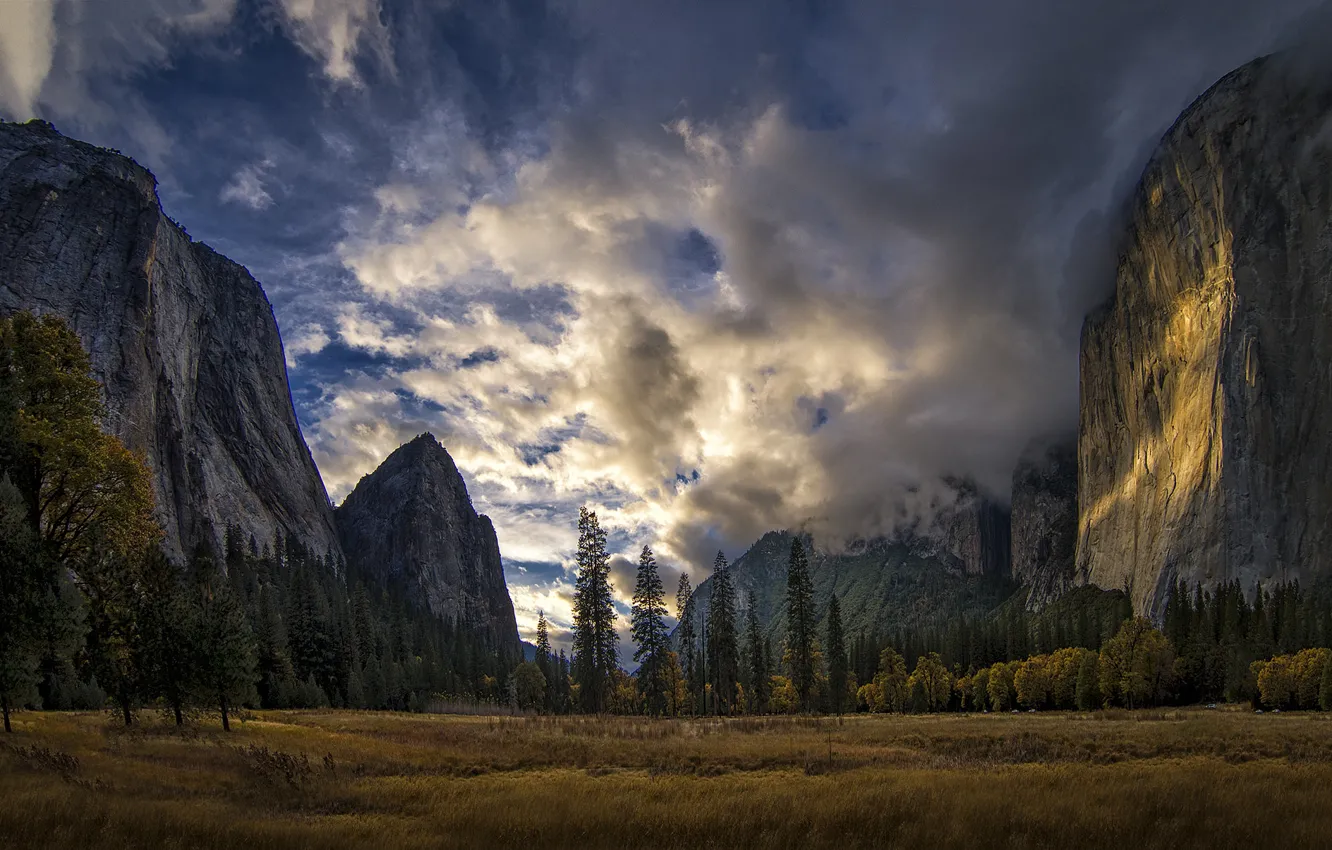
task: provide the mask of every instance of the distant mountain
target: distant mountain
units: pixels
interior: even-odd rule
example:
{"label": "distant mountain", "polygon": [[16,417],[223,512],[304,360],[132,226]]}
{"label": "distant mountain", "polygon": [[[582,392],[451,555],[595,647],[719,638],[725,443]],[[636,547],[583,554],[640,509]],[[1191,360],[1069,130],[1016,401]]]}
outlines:
{"label": "distant mountain", "polygon": [[536,661],[536,646],[530,642],[523,640],[520,642],[523,654],[523,661]]}
{"label": "distant mountain", "polygon": [[[1007,565],[1007,534],[996,531],[980,536],[985,541],[974,548],[975,562],[968,562],[949,552],[940,538],[879,539],[854,543],[840,551],[818,550],[808,536],[802,538],[809,558],[815,605],[820,617],[820,634],[825,627],[827,608],[832,594],[839,596],[846,633],[886,634],[897,628],[936,622],[943,617],[966,615],[978,617],[994,609],[1016,589],[1003,568],[985,572],[982,565]],[[787,572],[793,535],[785,530],[766,534],[730,566],[742,612],[747,609],[749,594],[753,593],[760,623],[776,647],[782,641],[786,625],[785,602]],[[701,614],[710,602],[712,580],[707,579],[696,588],[696,608]]]}
{"label": "distant mountain", "polygon": [[489,518],[476,513],[460,473],[449,454],[429,432],[396,449],[375,471],[363,477],[335,514],[350,574],[402,590],[409,600],[479,636],[492,648],[515,660],[522,657],[514,610],[506,587],[496,534]]}
{"label": "distant mountain", "polygon": [[300,432],[290,396],[281,338],[264,290],[244,268],[192,239],[161,210],[154,175],[123,155],[62,136],[46,122],[22,124],[0,123],[0,313],[24,310],[61,315],[81,338],[106,397],[108,429],[149,460],[167,554],[179,560],[202,541],[218,548],[228,525],[262,545],[281,535],[297,539],[318,555],[339,551],[331,509],[322,481]]}

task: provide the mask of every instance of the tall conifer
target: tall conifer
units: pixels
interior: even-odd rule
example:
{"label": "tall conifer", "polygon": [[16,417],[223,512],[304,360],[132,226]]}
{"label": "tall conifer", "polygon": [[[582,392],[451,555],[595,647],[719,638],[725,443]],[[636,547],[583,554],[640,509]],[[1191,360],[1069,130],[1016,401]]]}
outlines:
{"label": "tall conifer", "polygon": [[719,552],[715,558],[708,622],[708,654],[711,662],[710,681],[713,690],[714,708],[719,713],[731,713],[735,709],[736,686],[739,674],[739,644],[738,640],[735,589],[727,561],[723,553]]}
{"label": "tall conifer", "polygon": [[695,611],[692,587],[687,573],[682,572],[676,596],[677,615],[679,622],[676,632],[676,637],[680,664],[687,681],[687,688],[691,696],[691,704],[697,704],[697,695],[701,687],[701,682],[697,680],[697,636],[695,628]]}
{"label": "tall conifer", "polygon": [[664,619],[666,612],[663,587],[652,550],[645,545],[640,555],[632,611],[632,634],[637,647],[634,658],[640,662],[638,679],[648,713],[658,716],[666,711],[667,686],[666,679],[669,645]]}
{"label": "tall conifer", "polygon": [[750,673],[751,684],[750,695],[750,710],[754,713],[767,713],[770,696],[771,685],[770,678],[771,672],[768,668],[768,659],[763,637],[760,631],[755,594],[751,592],[748,596],[746,618],[746,651]]}
{"label": "tall conifer", "polygon": [[596,513],[580,508],[578,555],[578,576],[576,581],[573,610],[574,624],[573,646],[575,678],[580,685],[580,700],[585,711],[601,713],[607,710],[613,685],[613,675],[618,667],[618,638],[614,626],[616,616],[612,602],[605,532],[600,528]]}
{"label": "tall conifer", "polygon": [[815,618],[813,606],[813,590],[804,548],[800,539],[797,535],[792,542],[788,571],[786,607],[787,613],[786,661],[789,675],[797,693],[802,711],[810,711],[815,679],[814,660]]}
{"label": "tall conifer", "polygon": [[829,605],[827,634],[829,691],[829,707],[833,714],[842,714],[847,682],[848,670],[844,635],[838,598],[835,594],[831,598]]}

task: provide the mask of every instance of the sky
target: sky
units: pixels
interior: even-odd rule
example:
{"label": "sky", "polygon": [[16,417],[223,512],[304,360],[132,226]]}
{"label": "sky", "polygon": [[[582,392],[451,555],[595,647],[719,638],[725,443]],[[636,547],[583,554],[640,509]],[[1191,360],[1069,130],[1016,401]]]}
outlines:
{"label": "sky", "polygon": [[627,603],[638,549],[653,545],[672,589],[680,570],[701,581],[719,549],[734,559],[767,529],[802,527],[829,542],[888,532],[963,478],[1003,501],[1016,460],[1032,440],[1070,433],[1077,425],[1077,340],[1083,316],[1111,292],[1121,207],[1158,138],[1192,99],[1234,66],[1302,40],[1329,44],[1326,4],[1312,0],[1007,0],[662,0],[7,0],[0,36],[0,115],[13,121],[42,116],[68,134],[124,151],[154,171],[166,211],[193,235],[248,267],[266,288],[283,334],[294,406],[331,497],[338,502],[397,445],[429,430],[457,460],[477,508],[494,519],[522,635],[530,640],[541,608],[561,635],[569,622],[578,505],[593,506],[610,535],[617,597]]}

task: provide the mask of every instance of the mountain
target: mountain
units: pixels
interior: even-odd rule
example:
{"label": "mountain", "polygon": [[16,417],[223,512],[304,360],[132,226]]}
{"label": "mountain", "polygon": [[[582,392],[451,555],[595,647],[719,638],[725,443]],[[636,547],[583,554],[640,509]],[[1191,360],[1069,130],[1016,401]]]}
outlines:
{"label": "mountain", "polygon": [[[818,549],[807,535],[803,540],[809,560],[815,603],[823,627],[831,594],[838,595],[846,633],[885,634],[897,628],[935,622],[947,616],[978,616],[994,609],[1014,590],[1009,578],[1009,520],[1007,512],[964,485],[953,504],[895,536],[855,542],[837,550]],[[742,612],[747,609],[749,593],[754,594],[760,624],[778,646],[784,634],[786,581],[792,538],[790,531],[768,532],[730,566]],[[711,579],[706,579],[695,590],[697,611],[705,611],[711,595]]]}
{"label": "mountain", "polygon": [[364,477],[335,513],[350,573],[402,591],[411,602],[425,606],[435,616],[452,621],[481,636],[487,645],[518,661],[522,658],[513,606],[507,591],[495,531],[488,517],[476,513],[462,477],[447,451],[428,432],[395,450],[375,471]]}
{"label": "mountain", "polygon": [[103,386],[109,415],[105,426],[150,462],[167,553],[178,560],[202,541],[217,546],[229,524],[263,545],[279,533],[297,538],[319,555],[339,549],[327,494],[299,430],[289,391],[282,343],[270,305],[260,285],[240,266],[192,239],[161,210],[153,175],[125,156],[61,136],[47,123],[0,124],[0,314],[22,309],[58,314],[70,324],[89,351],[95,375]]}
{"label": "mountain", "polygon": [[1054,441],[1038,440],[1028,446],[1014,471],[1011,495],[1012,578],[1027,589],[1026,604],[1031,609],[1042,608],[1073,587],[1078,518],[1077,511],[1077,439],[1070,437]]}
{"label": "mountain", "polygon": [[1129,592],[1136,609],[1160,618],[1172,581],[1211,583],[1236,579],[1248,593],[1259,583],[1298,579],[1306,583],[1332,574],[1332,306],[1332,77],[1325,67],[1300,67],[1303,57],[1285,55],[1258,60],[1228,75],[1193,103],[1163,138],[1137,187],[1112,299],[1084,322],[1081,347],[1077,580]]}

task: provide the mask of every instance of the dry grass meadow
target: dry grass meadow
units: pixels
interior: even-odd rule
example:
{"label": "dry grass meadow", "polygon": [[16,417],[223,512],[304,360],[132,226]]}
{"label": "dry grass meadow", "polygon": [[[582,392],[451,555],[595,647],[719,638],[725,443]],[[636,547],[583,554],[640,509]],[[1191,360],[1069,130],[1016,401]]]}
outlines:
{"label": "dry grass meadow", "polygon": [[705,848],[904,847],[957,848],[1332,847],[1332,719],[1318,715],[1188,710],[1134,713],[896,716],[667,721],[626,718],[502,718],[338,712],[261,712],[225,734],[206,721],[181,732],[152,716],[128,732],[104,714],[18,714],[15,734],[0,739],[0,847],[102,847],[267,848],[632,847]]}

